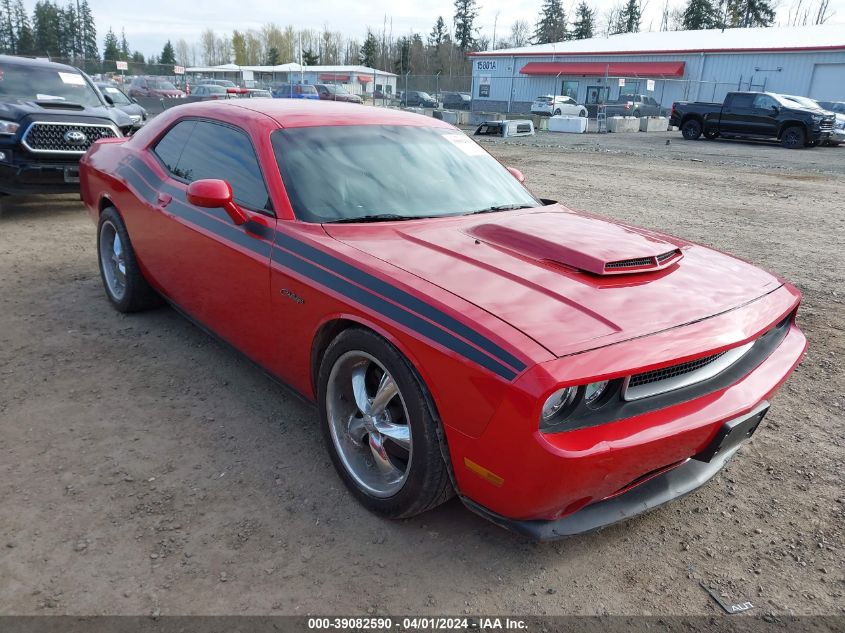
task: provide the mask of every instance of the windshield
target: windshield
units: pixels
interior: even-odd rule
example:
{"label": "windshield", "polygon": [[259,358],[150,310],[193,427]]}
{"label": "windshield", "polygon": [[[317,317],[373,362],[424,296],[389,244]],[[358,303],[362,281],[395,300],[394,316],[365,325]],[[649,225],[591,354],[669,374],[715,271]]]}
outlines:
{"label": "windshield", "polygon": [[343,87],[331,84],[328,84],[323,86],[329,93],[341,95],[339,94],[347,94],[347,91]]}
{"label": "windshield", "polygon": [[303,94],[316,94],[316,88],[312,85],[300,85],[302,86],[298,86],[298,91],[302,93]]}
{"label": "windshield", "polygon": [[148,79],[148,87],[152,89],[161,90],[176,90],[176,87],[170,82],[165,80],[155,79]]}
{"label": "windshield", "polygon": [[815,109],[821,109],[818,103],[811,99],[805,97],[781,95],[781,96],[788,101],[793,101],[808,108]]}
{"label": "windshield", "polygon": [[103,104],[98,94],[93,87],[79,72],[41,68],[31,65],[24,66],[15,64],[4,65],[0,63],[0,96],[32,100],[53,101],[65,101],[86,106],[102,106]]}
{"label": "windshield", "polygon": [[126,105],[132,103],[123,92],[117,88],[112,86],[104,85],[100,87],[101,91],[106,95],[110,97],[115,105]]}
{"label": "windshield", "polygon": [[211,84],[204,86],[204,88],[209,94],[226,94],[228,90],[224,87],[219,85]]}
{"label": "windshield", "polygon": [[407,126],[384,126],[364,125],[292,128],[275,131],[272,136],[273,146],[285,187],[296,215],[300,220],[322,223],[386,214],[415,218],[464,214],[500,207],[532,207],[541,205],[503,166],[466,135],[456,129]]}

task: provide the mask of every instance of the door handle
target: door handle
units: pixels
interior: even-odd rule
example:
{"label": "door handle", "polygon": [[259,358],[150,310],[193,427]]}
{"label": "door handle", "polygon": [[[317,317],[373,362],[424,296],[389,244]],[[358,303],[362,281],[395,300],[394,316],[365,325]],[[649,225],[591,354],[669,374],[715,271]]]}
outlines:
{"label": "door handle", "polygon": [[166,207],[172,200],[172,195],[162,192],[158,193],[158,202],[161,207]]}

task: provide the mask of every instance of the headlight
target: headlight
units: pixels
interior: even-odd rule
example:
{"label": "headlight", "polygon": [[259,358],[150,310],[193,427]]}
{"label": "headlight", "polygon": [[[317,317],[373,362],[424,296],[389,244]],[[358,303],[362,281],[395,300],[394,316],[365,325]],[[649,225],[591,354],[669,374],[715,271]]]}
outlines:
{"label": "headlight", "polygon": [[586,385],[584,397],[586,403],[589,405],[596,403],[604,393],[608,387],[609,381],[601,381]]}
{"label": "headlight", "polygon": [[577,392],[577,387],[566,387],[555,392],[545,402],[542,409],[542,422],[547,422],[551,420],[557,415],[568,408],[574,402]]}
{"label": "headlight", "polygon": [[813,113],[812,118],[815,121],[821,121],[824,119],[824,115],[814,114]]}
{"label": "headlight", "polygon": [[12,135],[16,133],[20,127],[18,123],[13,122],[9,121],[0,120],[0,134],[5,135]]}

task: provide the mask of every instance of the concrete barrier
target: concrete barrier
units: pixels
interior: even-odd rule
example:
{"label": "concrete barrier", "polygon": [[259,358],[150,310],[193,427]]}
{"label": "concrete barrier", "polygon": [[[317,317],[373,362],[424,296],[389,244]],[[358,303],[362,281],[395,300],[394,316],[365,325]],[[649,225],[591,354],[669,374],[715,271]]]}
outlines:
{"label": "concrete barrier", "polygon": [[504,120],[504,115],[500,113],[475,111],[471,113],[470,120],[470,124],[474,126],[480,125],[486,121],[499,121]]}
{"label": "concrete barrier", "polygon": [[456,111],[457,119],[457,125],[465,126],[470,125],[471,117],[471,113],[468,111]]}
{"label": "concrete barrier", "polygon": [[640,132],[654,132],[659,131],[664,132],[668,130],[668,118],[662,117],[645,117],[640,118],[639,129]]}
{"label": "concrete barrier", "polygon": [[[458,125],[458,113],[454,111],[446,110],[435,110],[434,113],[435,117],[440,119],[447,123],[454,125]],[[439,114],[441,116],[436,116]]]}
{"label": "concrete barrier", "polygon": [[549,118],[547,117],[540,117],[539,122],[539,126],[536,128],[542,131],[548,131],[549,127]]}
{"label": "concrete barrier", "polygon": [[635,117],[608,117],[607,122],[608,131],[616,133],[631,133],[639,131],[639,119]]}
{"label": "concrete barrier", "polygon": [[587,129],[587,119],[582,117],[560,116],[553,116],[548,119],[548,130],[551,132],[574,133],[585,133]]}

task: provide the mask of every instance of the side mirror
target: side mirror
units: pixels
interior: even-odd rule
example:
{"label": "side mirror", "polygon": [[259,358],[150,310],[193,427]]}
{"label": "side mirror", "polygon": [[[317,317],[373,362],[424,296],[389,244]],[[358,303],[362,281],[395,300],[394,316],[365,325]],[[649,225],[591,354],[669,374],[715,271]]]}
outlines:
{"label": "side mirror", "polygon": [[103,95],[105,100],[108,105],[114,106],[114,101],[112,97],[107,94],[105,94]]}
{"label": "side mirror", "polygon": [[226,181],[218,179],[204,179],[191,182],[187,190],[187,201],[196,206],[206,208],[223,208],[235,225],[242,225],[247,223],[248,217],[244,212],[233,200],[231,186]]}
{"label": "side mirror", "polygon": [[778,114],[780,110],[780,109],[777,105],[773,105],[772,104],[771,109],[774,114]]}
{"label": "side mirror", "polygon": [[525,178],[523,173],[519,170],[513,167],[507,167],[507,170],[522,184],[524,184]]}

